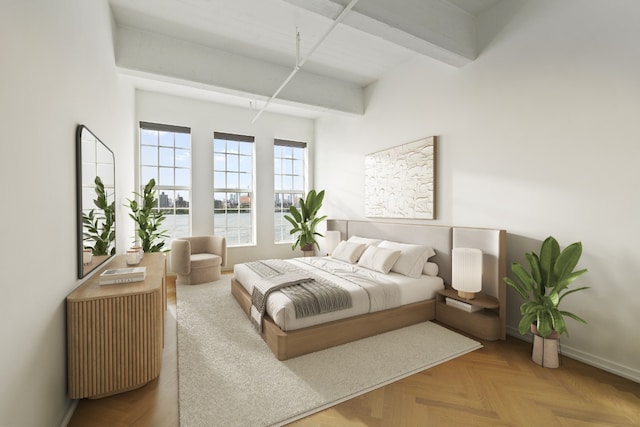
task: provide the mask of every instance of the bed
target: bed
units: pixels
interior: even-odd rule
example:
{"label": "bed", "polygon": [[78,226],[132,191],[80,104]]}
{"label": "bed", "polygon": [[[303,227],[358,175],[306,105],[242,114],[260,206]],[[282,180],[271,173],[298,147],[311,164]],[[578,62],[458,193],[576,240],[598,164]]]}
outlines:
{"label": "bed", "polygon": [[[495,238],[502,230],[404,224],[365,221],[327,220],[327,229],[340,231],[342,239],[350,243],[341,243],[341,248],[355,249],[354,243],[364,245],[355,263],[349,251],[348,256],[295,258],[287,260],[266,260],[235,265],[231,288],[232,294],[249,318],[253,318],[251,293],[264,277],[263,269],[276,268],[289,271],[297,277],[311,275],[319,281],[330,281],[349,291],[351,301],[348,307],[311,316],[297,318],[290,296],[281,289],[273,291],[266,300],[264,317],[259,317],[260,332],[267,345],[279,360],[284,360],[435,318],[435,294],[451,283],[451,251],[453,247],[471,246],[482,248],[484,254],[485,272],[483,276],[483,291],[498,298],[502,281],[497,276],[497,260],[504,259],[503,239]],[[413,266],[408,272],[406,263],[400,268],[401,255],[406,254],[401,245],[419,245],[433,251],[420,255],[426,258],[419,274]],[[385,283],[382,291],[362,287],[360,280]],[[376,256],[375,266],[360,262],[371,253]],[[375,295],[372,291],[384,293],[372,303],[368,297]],[[384,266],[379,265],[380,254],[389,256]],[[397,259],[393,257],[399,248],[403,249]],[[394,264],[391,271],[386,271],[389,263]]]}

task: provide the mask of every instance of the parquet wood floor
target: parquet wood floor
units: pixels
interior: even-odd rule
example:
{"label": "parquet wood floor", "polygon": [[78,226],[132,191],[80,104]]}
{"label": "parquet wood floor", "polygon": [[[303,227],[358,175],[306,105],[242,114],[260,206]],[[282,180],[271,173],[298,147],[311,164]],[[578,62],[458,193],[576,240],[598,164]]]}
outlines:
{"label": "parquet wood floor", "polygon": [[[530,360],[531,344],[509,336],[506,341],[484,342],[483,348],[407,378],[347,401],[291,424],[296,427],[361,426],[574,426],[640,426],[640,384],[611,374],[566,357],[561,357],[561,367],[557,369],[540,368]],[[169,280],[169,306],[165,350],[160,378],[137,390],[97,400],[84,399],[80,401],[69,426],[96,427],[132,426],[175,427],[179,426],[175,310],[175,281]]]}

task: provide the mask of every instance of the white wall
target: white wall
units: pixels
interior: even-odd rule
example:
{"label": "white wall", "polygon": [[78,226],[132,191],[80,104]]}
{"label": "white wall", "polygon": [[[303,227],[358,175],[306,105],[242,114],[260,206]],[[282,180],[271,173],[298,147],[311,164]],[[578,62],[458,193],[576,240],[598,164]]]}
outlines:
{"label": "white wall", "polygon": [[[580,266],[590,270],[577,284],[591,285],[590,290],[567,297],[565,308],[587,319],[587,326],[568,319],[569,337],[562,337],[562,350],[569,355],[640,381],[640,344],[636,326],[640,295],[637,290],[640,274],[637,241],[640,236],[640,200],[638,196],[640,141],[640,44],[640,3],[632,1],[564,0],[509,1],[505,1],[478,19],[482,52],[475,62],[458,70],[421,57],[402,65],[369,89],[366,114],[362,119],[322,118],[316,124],[316,186],[327,190],[325,213],[334,218],[364,219],[364,155],[431,135],[439,135],[437,220],[424,223],[503,228],[508,231],[508,262],[524,262],[524,251],[538,251],[541,241],[548,235],[556,236],[563,247],[579,239],[585,248]],[[515,335],[519,317],[519,296],[508,292],[508,326]]]}
{"label": "white wall", "polygon": [[[132,148],[134,108],[134,90],[117,77],[113,57],[110,13],[106,1],[64,0],[3,0],[0,15],[0,115],[2,122],[2,141],[0,145],[0,181],[4,183],[1,221],[0,270],[2,274],[2,297],[0,301],[0,426],[58,426],[71,406],[66,387],[65,296],[80,284],[76,277],[75,129],[78,124],[85,124],[114,151],[116,158],[117,186],[116,193],[120,195],[132,188]],[[123,249],[127,233],[125,224],[118,232],[118,246]],[[120,208],[116,215],[119,223],[124,223],[126,213]]]}
{"label": "white wall", "polygon": [[[255,245],[228,248],[227,269],[231,269],[235,263],[267,258],[286,258],[300,255],[299,251],[292,251],[290,243],[274,244],[273,179],[273,139],[277,138],[308,142],[308,153],[313,152],[314,120],[267,113],[262,114],[255,123],[251,123],[255,113],[248,108],[241,108],[144,91],[137,91],[136,100],[137,119],[143,121],[191,127],[192,155],[192,235],[214,234],[213,215],[213,131],[255,136],[255,179],[257,238]],[[313,158],[310,153],[309,164],[312,164]],[[310,177],[314,174],[311,168]]]}

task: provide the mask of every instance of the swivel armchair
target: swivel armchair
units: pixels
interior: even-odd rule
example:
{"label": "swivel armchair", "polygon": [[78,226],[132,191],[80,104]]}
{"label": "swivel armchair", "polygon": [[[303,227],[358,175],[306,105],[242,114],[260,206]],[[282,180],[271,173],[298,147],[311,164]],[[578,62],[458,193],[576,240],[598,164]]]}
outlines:
{"label": "swivel armchair", "polygon": [[180,284],[192,285],[216,281],[220,279],[221,267],[226,266],[227,255],[226,238],[218,236],[193,236],[191,237],[185,237],[173,240],[170,253],[171,259],[171,270],[177,274],[177,283]]}

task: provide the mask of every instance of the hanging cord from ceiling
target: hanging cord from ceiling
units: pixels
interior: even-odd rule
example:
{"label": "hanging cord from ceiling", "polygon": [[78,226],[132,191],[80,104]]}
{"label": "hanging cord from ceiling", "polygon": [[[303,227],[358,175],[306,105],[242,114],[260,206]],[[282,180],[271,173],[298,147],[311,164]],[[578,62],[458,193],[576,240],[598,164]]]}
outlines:
{"label": "hanging cord from ceiling", "polygon": [[315,51],[345,17],[353,7],[358,0],[351,0],[351,2],[344,8],[325,33],[308,52],[304,58],[300,59],[300,33],[296,30],[296,64],[289,75],[271,97],[266,102],[262,108],[257,112],[252,120],[252,124],[257,120],[270,104],[279,94],[295,75],[302,67]]}

